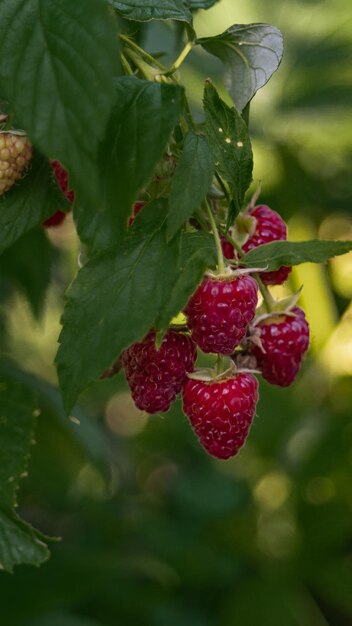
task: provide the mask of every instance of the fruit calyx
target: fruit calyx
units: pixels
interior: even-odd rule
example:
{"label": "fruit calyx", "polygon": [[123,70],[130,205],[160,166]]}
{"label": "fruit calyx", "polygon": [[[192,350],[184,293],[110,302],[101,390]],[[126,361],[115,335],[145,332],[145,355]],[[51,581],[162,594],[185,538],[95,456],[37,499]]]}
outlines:
{"label": "fruit calyx", "polygon": [[[240,366],[233,357],[221,357],[221,371],[218,366],[211,368],[199,368],[193,372],[187,373],[187,378],[207,383],[221,382],[225,382],[236,377],[237,375],[245,373],[252,373],[250,374],[261,373],[254,367],[247,367],[248,363],[242,363]],[[254,363],[253,356],[251,361]]]}
{"label": "fruit calyx", "polygon": [[283,298],[279,300],[274,299],[270,293],[270,310],[268,313],[264,302],[257,310],[256,316],[251,326],[254,327],[260,323],[264,320],[270,319],[275,316],[286,315],[291,316],[289,315],[295,316],[295,313],[293,311],[297,305],[299,299],[303,288],[302,286],[294,293],[287,297]]}

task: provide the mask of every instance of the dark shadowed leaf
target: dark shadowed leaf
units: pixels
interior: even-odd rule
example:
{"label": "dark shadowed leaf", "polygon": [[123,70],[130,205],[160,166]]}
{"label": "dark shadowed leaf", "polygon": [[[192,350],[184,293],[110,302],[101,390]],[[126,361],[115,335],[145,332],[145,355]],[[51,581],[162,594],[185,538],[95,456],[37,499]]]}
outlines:
{"label": "dark shadowed leaf", "polygon": [[89,262],[80,272],[69,290],[62,321],[63,327],[60,337],[60,347],[56,358],[60,383],[63,393],[67,411],[71,408],[81,390],[99,376],[130,343],[141,338],[154,324],[160,313],[168,303],[173,286],[177,278],[179,269],[179,242],[176,237],[169,245],[166,240],[166,218],[167,210],[166,201],[160,200],[151,203],[141,211],[116,253]]}
{"label": "dark shadowed leaf", "polygon": [[1,375],[0,380],[0,403],[1,409],[0,432],[0,563],[2,568],[8,571],[12,571],[14,566],[23,563],[39,565],[48,558],[49,553],[47,547],[33,528],[21,520],[14,511],[16,504],[16,494],[21,477],[25,474],[30,452],[30,447],[33,436],[34,420],[34,414],[37,407],[32,392],[18,383],[10,382]]}
{"label": "dark shadowed leaf", "polygon": [[229,208],[228,224],[232,224],[235,216],[242,208],[244,197],[252,179],[253,160],[251,144],[247,127],[240,114],[233,108],[228,107],[221,99],[212,83],[207,83],[204,92],[204,104],[207,136],[215,157],[216,168],[229,184],[235,206]]}
{"label": "dark shadowed leaf", "polygon": [[132,206],[142,188],[149,180],[156,164],[161,158],[171,132],[177,121],[181,105],[182,90],[178,86],[155,83],[138,79],[134,77],[123,77],[117,81],[117,101],[107,128],[106,138],[100,148],[99,167],[101,186],[101,201],[98,211],[96,206],[78,198],[74,210],[80,236],[89,246],[92,253],[105,251],[114,247],[126,230],[128,217],[132,212]]}
{"label": "dark shadowed leaf", "polygon": [[216,2],[219,2],[219,0],[185,0],[191,10],[202,9],[208,9],[213,6]]}
{"label": "dark shadowed leaf", "polygon": [[69,203],[55,182],[52,170],[48,160],[35,152],[32,160],[30,169],[25,178],[0,198],[0,254],[30,229],[49,217],[58,210],[64,211],[69,207]]}
{"label": "dark shadowed leaf", "polygon": [[119,52],[115,21],[104,0],[87,0],[83,3],[69,0],[52,0],[48,3],[37,0],[1,0],[0,40],[0,59],[6,59],[6,63],[1,63],[0,76],[0,89],[34,144],[48,157],[59,159],[72,175],[74,188],[99,202],[99,180],[95,166],[98,142],[102,138],[114,99],[113,78],[119,68]]}
{"label": "dark shadowed leaf", "polygon": [[200,206],[211,186],[215,166],[214,163],[214,158],[207,140],[204,136],[198,135],[191,132],[186,136],[182,154],[175,172],[173,179],[169,201],[168,228],[168,234],[171,238],[182,225],[194,212]]}
{"label": "dark shadowed leaf", "polygon": [[0,258],[0,281],[4,281],[12,286],[18,287],[24,294],[28,300],[34,315],[39,318],[43,308],[46,294],[50,281],[52,264],[57,253],[57,250],[53,248],[42,227],[36,227],[25,234],[21,237],[9,248],[4,252]]}
{"label": "dark shadowed leaf", "polygon": [[282,266],[292,266],[307,262],[322,263],[333,257],[342,255],[352,250],[352,241],[335,241],[313,240],[312,241],[298,242],[279,241],[266,244],[254,248],[250,251],[241,259],[241,263],[246,266],[264,268],[270,271],[275,270]]}
{"label": "dark shadowed leaf", "polygon": [[116,9],[119,14],[125,18],[138,21],[165,20],[172,19],[186,22],[192,24],[192,16],[188,7],[183,0],[148,0],[148,3],[144,0],[108,0]]}
{"label": "dark shadowed leaf", "polygon": [[0,379],[5,376],[13,383],[19,383],[35,394],[38,406],[47,423],[58,424],[60,431],[64,432],[66,437],[75,441],[82,453],[84,460],[94,464],[95,466],[107,480],[111,478],[110,467],[108,460],[109,455],[108,448],[108,443],[104,437],[100,424],[89,415],[82,407],[76,406],[73,411],[76,420],[68,419],[63,407],[60,391],[45,380],[27,371],[21,369],[10,359],[4,357],[0,359]]}
{"label": "dark shadowed leaf", "polygon": [[277,69],[281,61],[283,53],[283,36],[277,28],[268,24],[257,23],[259,24],[234,25],[219,36],[207,38],[203,38],[198,40],[205,50],[218,57],[224,62],[225,68],[224,79],[225,85],[231,96],[237,109],[241,112],[258,90],[266,84],[272,75]]}

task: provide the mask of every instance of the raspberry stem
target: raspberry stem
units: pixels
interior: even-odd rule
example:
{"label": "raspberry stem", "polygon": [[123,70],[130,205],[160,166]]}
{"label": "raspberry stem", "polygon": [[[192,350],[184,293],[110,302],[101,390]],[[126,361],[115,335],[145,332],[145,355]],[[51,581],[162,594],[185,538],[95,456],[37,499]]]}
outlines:
{"label": "raspberry stem", "polygon": [[219,172],[215,172],[215,176],[228,202],[229,205],[231,201],[231,199],[230,194],[228,186],[218,173]]}
{"label": "raspberry stem", "polygon": [[185,46],[173,64],[170,69],[165,72],[165,76],[170,76],[176,72],[182,64],[195,45],[195,41],[189,41]]}
{"label": "raspberry stem", "polygon": [[272,312],[274,304],[274,301],[269,291],[262,281],[258,273],[254,273],[254,277],[258,284],[263,300],[266,309],[267,309],[268,313]]}
{"label": "raspberry stem", "polygon": [[126,74],[130,75],[134,75],[134,73],[127,59],[124,54],[121,53],[121,63]]}
{"label": "raspberry stem", "polygon": [[158,60],[148,53],[132,40],[127,36],[121,33],[120,33],[119,37],[125,44],[133,50],[146,61],[152,65],[165,72],[166,70],[165,66],[161,64]]}
{"label": "raspberry stem", "polygon": [[239,258],[242,258],[244,255],[243,251],[241,247],[236,241],[235,239],[226,233],[224,233],[225,238],[230,242],[236,251],[238,255]]}
{"label": "raspberry stem", "polygon": [[206,208],[211,224],[213,234],[215,241],[217,253],[218,263],[218,273],[223,274],[225,270],[223,253],[222,250],[221,242],[215,221],[214,216],[207,200],[206,199],[205,204]]}

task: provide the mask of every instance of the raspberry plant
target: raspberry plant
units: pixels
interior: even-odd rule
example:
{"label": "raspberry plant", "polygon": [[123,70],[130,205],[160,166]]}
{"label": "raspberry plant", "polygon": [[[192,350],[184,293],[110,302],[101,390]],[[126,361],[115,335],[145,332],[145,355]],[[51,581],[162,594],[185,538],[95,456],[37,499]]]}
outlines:
{"label": "raspberry plant", "polygon": [[[79,394],[95,381],[114,374],[123,366],[136,403],[151,412],[166,410],[183,386],[184,410],[206,451],[222,459],[234,455],[243,444],[256,411],[257,376],[261,374],[271,383],[287,386],[296,376],[308,346],[308,327],[295,295],[277,303],[267,285],[283,283],[293,265],[309,261],[320,263],[352,249],[351,242],[333,241],[287,242],[285,225],[277,212],[250,199],[253,159],[249,129],[250,104],[257,91],[264,86],[279,66],[283,52],[282,34],[270,24],[233,25],[215,37],[197,38],[192,21],[193,10],[210,8],[217,0],[87,0],[83,3],[66,0],[3,0],[1,4],[0,43],[1,63],[0,78],[1,112],[0,151],[0,251],[4,258],[25,259],[25,271],[15,264],[9,274],[26,293],[35,315],[39,317],[50,278],[51,247],[45,228],[58,228],[71,208],[85,260],[67,291],[56,363],[66,416],[74,411]],[[43,388],[17,368],[1,369],[0,476],[0,566],[10,572],[17,563],[39,564],[48,557],[48,539],[21,519],[16,512],[16,491],[27,464],[37,416],[46,400]],[[204,76],[203,120],[196,121],[178,71],[187,56],[199,48],[223,61],[227,102],[220,96],[210,77]],[[134,36],[140,24],[153,20],[176,20],[183,39],[183,49],[169,66],[160,55],[153,57]],[[194,371],[195,350],[193,338],[206,353],[214,351],[214,367]],[[175,326],[174,316],[185,310],[185,322]],[[262,298],[256,311],[258,288]],[[35,273],[37,282],[27,280]]]}

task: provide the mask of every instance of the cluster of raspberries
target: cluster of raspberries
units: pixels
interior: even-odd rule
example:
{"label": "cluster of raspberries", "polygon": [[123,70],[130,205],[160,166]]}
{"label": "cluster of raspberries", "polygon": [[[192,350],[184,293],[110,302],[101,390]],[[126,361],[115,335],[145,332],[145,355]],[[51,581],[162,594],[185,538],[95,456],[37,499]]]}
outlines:
{"label": "cluster of raspberries", "polygon": [[[223,460],[235,455],[244,444],[255,414],[258,397],[258,382],[251,370],[231,367],[221,375],[203,376],[201,372],[194,372],[198,346],[204,353],[213,353],[230,357],[239,363],[238,354],[246,361],[246,357],[269,383],[284,387],[293,383],[309,345],[309,328],[303,310],[296,306],[282,312],[269,313],[255,318],[258,299],[258,283],[249,273],[231,270],[222,275],[207,274],[185,307],[188,328],[182,331],[168,330],[157,347],[156,333],[152,330],[139,342],[133,344],[124,351],[121,360],[134,402],[138,408],[152,414],[167,411],[178,394],[182,391],[184,412],[200,442],[208,453]],[[266,205],[251,208],[249,216],[254,227],[242,248],[245,252],[256,246],[276,240],[286,239],[287,233],[286,224],[278,214]],[[274,272],[261,272],[260,277],[264,284],[283,284],[292,268],[282,267]],[[223,238],[222,244],[224,257],[230,259],[236,256],[233,246]],[[134,216],[139,212],[143,204],[135,205]]]}
{"label": "cluster of raspberries", "polygon": [[[258,282],[244,270],[227,270],[222,275],[208,272],[185,307],[187,327],[181,330],[170,329],[162,338],[159,346],[156,333],[153,329],[139,342],[133,344],[125,350],[120,359],[135,403],[138,408],[151,414],[167,411],[180,392],[183,397],[183,409],[202,445],[208,453],[223,460],[235,455],[244,444],[255,414],[258,397],[258,383],[252,371],[260,372],[263,378],[271,384],[284,387],[292,384],[298,373],[309,344],[309,328],[303,310],[296,306],[256,317],[258,298]],[[8,191],[25,172],[31,160],[32,148],[28,139],[22,132],[0,131],[0,195]],[[241,248],[244,254],[255,247],[272,241],[285,240],[287,236],[286,224],[278,214],[265,204],[251,208],[241,217],[247,224],[247,236]],[[195,371],[198,346],[203,352],[230,357],[232,365],[222,373],[203,374]],[[57,183],[71,204],[74,200],[74,192],[68,188],[68,174],[59,161],[53,159],[50,163]],[[275,271],[258,273],[264,285],[276,285],[284,283],[290,273],[291,267],[282,267]],[[230,240],[220,237],[224,259],[238,261],[238,254]],[[44,227],[59,226],[67,214],[59,210],[43,222]],[[143,208],[145,202],[136,202],[128,224],[132,224],[139,211]],[[241,363],[248,366],[241,370]]]}

